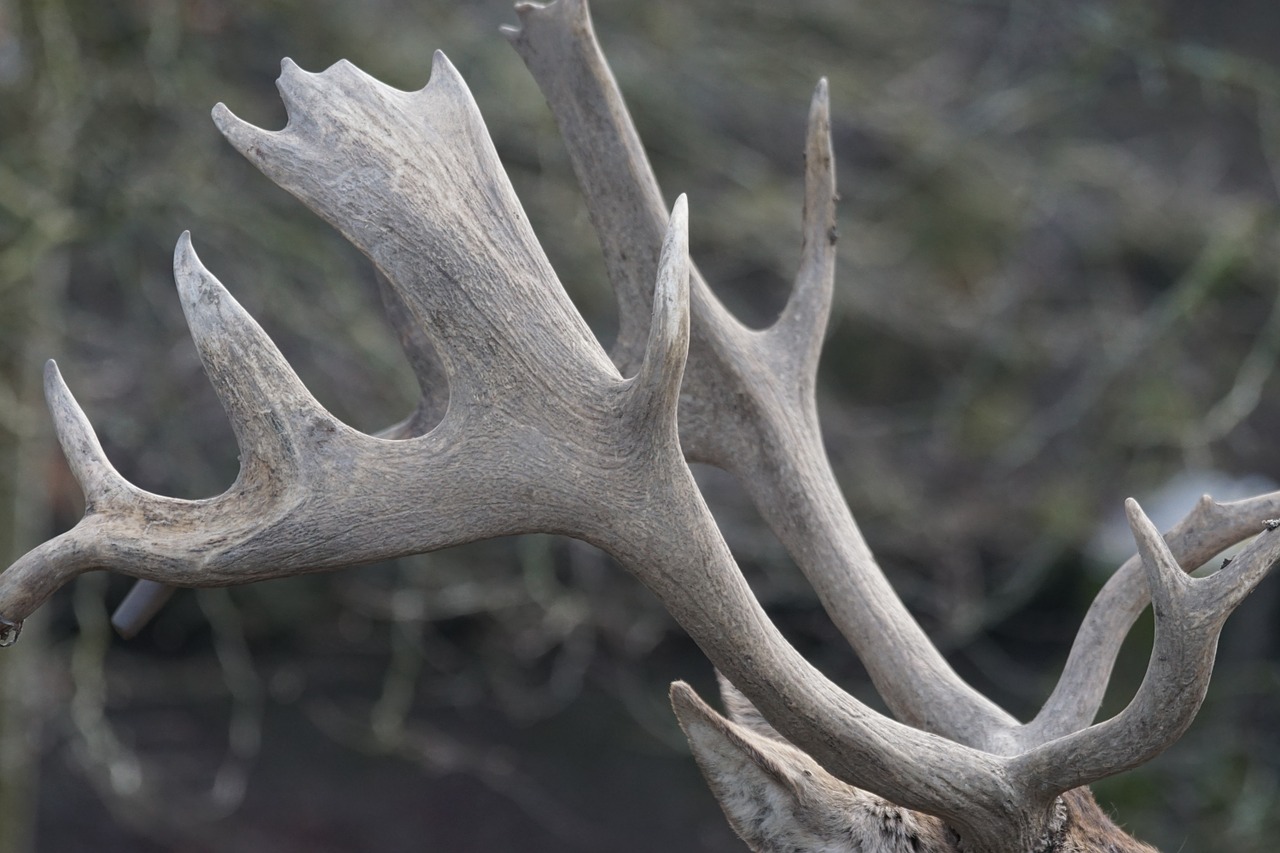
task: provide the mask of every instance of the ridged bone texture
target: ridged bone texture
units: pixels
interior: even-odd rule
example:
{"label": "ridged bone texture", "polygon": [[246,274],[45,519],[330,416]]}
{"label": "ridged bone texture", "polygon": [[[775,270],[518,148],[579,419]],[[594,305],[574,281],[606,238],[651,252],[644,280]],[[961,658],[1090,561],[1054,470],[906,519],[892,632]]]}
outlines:
{"label": "ridged bone texture", "polygon": [[[545,94],[566,140],[618,295],[621,334],[611,360],[568,299],[528,225],[465,83],[439,52],[428,85],[418,93],[392,90],[345,62],[313,75],[285,61],[279,84],[290,122],[278,133],[252,127],[219,104],[213,119],[230,142],[269,177],[327,220],[376,264],[390,316],[423,388],[423,402],[406,420],[373,437],[335,420],[308,392],[264,332],[199,261],[186,234],[175,252],[175,278],[193,338],[241,446],[242,472],[227,493],[205,501],[178,500],[143,492],[117,475],[52,362],[45,387],[61,444],[86,496],[86,516],[75,528],[29,552],[0,576],[0,641],[12,643],[24,619],[60,586],[87,570],[112,569],[143,580],[116,617],[123,630],[135,631],[172,586],[230,585],[335,568],[502,535],[542,530],[577,537],[605,549],[652,590],[726,678],[731,720],[718,715],[683,684],[673,685],[672,700],[697,758],[735,828],[754,850],[1074,851],[1147,849],[1111,824],[1081,786],[1149,760],[1185,732],[1204,698],[1222,623],[1280,558],[1280,537],[1265,520],[1280,514],[1280,493],[1226,505],[1206,498],[1163,537],[1132,500],[1127,508],[1138,549],[1091,605],[1059,685],[1034,721],[1023,725],[959,678],[907,611],[875,563],[841,495],[819,436],[814,379],[834,278],[835,182],[825,81],[813,95],[805,154],[804,249],[793,293],[774,326],[750,331],[728,313],[688,262],[685,199],[668,209],[595,37],[584,0],[562,0],[549,6],[520,5],[521,26],[506,32]],[[778,633],[749,590],[690,475],[685,459],[719,465],[739,477],[863,662],[896,719],[875,712],[816,672]],[[1093,724],[1121,642],[1147,603],[1154,602],[1156,633],[1149,672],[1129,706],[1110,720]],[[1257,536],[1227,567],[1204,579],[1186,575],[1220,550]]]}

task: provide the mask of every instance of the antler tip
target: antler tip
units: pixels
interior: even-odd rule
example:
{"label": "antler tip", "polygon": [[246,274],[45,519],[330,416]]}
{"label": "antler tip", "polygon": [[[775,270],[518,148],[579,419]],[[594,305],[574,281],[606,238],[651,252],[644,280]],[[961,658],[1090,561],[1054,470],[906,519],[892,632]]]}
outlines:
{"label": "antler tip", "polygon": [[687,227],[688,203],[686,192],[678,195],[672,209],[671,220],[673,228],[678,222],[681,227]]}
{"label": "antler tip", "polygon": [[184,230],[180,235],[175,245],[173,260],[173,269],[176,282],[181,292],[183,290],[185,279],[189,278],[193,271],[203,271],[204,269],[195,250],[189,230]]}
{"label": "antler tip", "polygon": [[66,407],[68,403],[74,405],[74,399],[54,359],[48,359],[45,364],[43,377],[46,402],[51,411],[55,413],[55,427],[57,423],[56,412],[62,407]]}
{"label": "antler tip", "polygon": [[443,84],[455,89],[461,89],[469,93],[465,80],[443,50],[436,49],[433,53],[431,70],[427,90]]}
{"label": "antler tip", "polygon": [[688,280],[688,204],[686,194],[681,193],[677,198],[672,208],[661,250],[654,309],[655,321],[659,314],[668,315],[674,330],[678,329],[679,313],[686,311]]}
{"label": "antler tip", "polygon": [[234,301],[218,281],[203,264],[195,250],[189,231],[184,231],[178,240],[175,249],[173,263],[174,280],[189,328],[198,344],[202,333],[213,319],[209,312],[200,309],[202,304],[208,302],[222,303],[224,295],[228,302]]}
{"label": "antler tip", "polygon": [[212,109],[211,116],[216,128],[232,145],[252,162],[259,164],[260,160],[257,143],[267,132],[239,118],[223,103],[219,102]]}
{"label": "antler tip", "polygon": [[74,476],[81,487],[89,507],[104,500],[111,489],[119,485],[120,479],[106,457],[86,415],[63,378],[53,359],[46,362],[44,373],[44,389],[47,405],[52,416],[54,431]]}
{"label": "antler tip", "polygon": [[829,102],[829,82],[827,76],[821,76],[815,87],[812,100],[815,105],[820,104],[825,108]]}
{"label": "antler tip", "polygon": [[829,159],[831,155],[829,87],[827,77],[821,77],[816,85],[811,100],[808,118],[808,128],[807,153],[811,152],[825,159]]}
{"label": "antler tip", "polygon": [[1125,508],[1131,530],[1147,576],[1149,589],[1158,614],[1162,608],[1168,610],[1176,596],[1181,596],[1192,583],[1172,553],[1163,535],[1134,498],[1130,497],[1125,500]]}
{"label": "antler tip", "polygon": [[644,356],[634,389],[638,406],[647,419],[668,419],[671,426],[675,425],[676,409],[688,350],[690,317],[687,200],[682,193],[673,206],[662,244],[653,299],[651,323]]}
{"label": "antler tip", "polygon": [[590,16],[585,0],[554,0],[550,2],[517,2],[513,7],[520,21],[519,26],[503,25],[500,31],[528,61],[527,51],[532,47],[531,41],[539,41],[539,30],[550,39],[560,38],[554,32],[563,32],[560,27],[568,26],[571,31],[580,29],[584,24],[590,29]]}
{"label": "antler tip", "polygon": [[456,72],[451,62],[442,49],[437,49],[433,51],[432,62],[432,68],[431,73],[433,78],[438,70],[447,70]]}
{"label": "antler tip", "polygon": [[52,410],[56,401],[68,399],[72,397],[70,390],[61,374],[60,370],[53,358],[45,362],[44,375],[44,388],[47,402]]}
{"label": "antler tip", "polygon": [[1159,544],[1163,546],[1163,538],[1135,498],[1129,496],[1125,501],[1125,511],[1132,532],[1139,546],[1146,546],[1155,547],[1158,539]]}

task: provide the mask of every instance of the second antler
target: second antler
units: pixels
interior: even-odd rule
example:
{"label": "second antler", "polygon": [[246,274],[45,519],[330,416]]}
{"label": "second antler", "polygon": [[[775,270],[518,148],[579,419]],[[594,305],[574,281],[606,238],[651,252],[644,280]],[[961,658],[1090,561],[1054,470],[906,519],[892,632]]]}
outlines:
{"label": "second antler", "polygon": [[[815,92],[807,140],[803,258],[793,293],[776,324],[760,332],[745,328],[725,310],[687,260],[685,199],[668,213],[580,0],[520,8],[523,27],[508,33],[544,91],[569,145],[619,298],[622,332],[611,362],[568,299],[529,227],[465,83],[439,53],[427,88],[411,93],[388,88],[344,61],[317,76],[286,62],[278,85],[290,118],[284,131],[265,132],[216,107],[214,121],[237,149],[369,255],[388,285],[390,310],[440,423],[424,415],[377,438],[338,422],[306,390],[270,340],[198,260],[185,234],[175,254],[175,276],[193,339],[238,437],[243,467],[233,487],[215,499],[186,501],[145,493],[116,474],[52,362],[45,383],[60,441],[86,496],[86,516],[74,529],[36,548],[0,575],[0,639],[15,637],[23,619],[66,582],[85,570],[110,569],[166,586],[228,585],[330,569],[502,535],[543,531],[575,536],[605,549],[647,586],[779,735],[841,781],[944,821],[965,849],[1009,853],[1045,848],[1063,828],[1061,794],[1149,759],[1181,736],[1203,699],[1222,622],[1280,558],[1280,536],[1266,531],[1225,569],[1203,580],[1183,574],[1223,548],[1257,533],[1280,508],[1276,494],[1225,507],[1206,500],[1164,540],[1132,501],[1128,508],[1139,551],[1098,597],[1086,618],[1061,683],[1037,719],[1024,726],[958,677],[907,611],[875,563],[845,503],[821,445],[814,393],[819,346],[828,314],[834,267],[834,180],[825,82]],[[897,720],[876,713],[818,673],[782,638],[752,595],[694,483],[685,458],[717,464],[738,476],[813,584],[826,609],[857,651]],[[1091,726],[1120,643],[1151,594],[1158,627],[1148,675],[1130,705],[1113,719]],[[672,694],[691,740],[719,718],[681,685]],[[441,375],[447,382],[447,407],[430,386]]]}

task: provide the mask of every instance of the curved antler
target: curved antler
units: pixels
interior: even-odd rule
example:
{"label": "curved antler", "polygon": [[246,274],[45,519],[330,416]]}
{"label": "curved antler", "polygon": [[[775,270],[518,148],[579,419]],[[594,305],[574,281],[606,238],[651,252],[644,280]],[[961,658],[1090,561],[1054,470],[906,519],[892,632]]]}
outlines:
{"label": "curved antler", "polygon": [[1200,709],[1211,675],[1219,636],[1226,619],[1280,560],[1280,538],[1273,525],[1264,525],[1255,540],[1216,573],[1200,579],[1185,574],[1165,540],[1132,497],[1125,505],[1155,611],[1155,638],[1146,676],[1129,705],[1115,717],[1032,748],[1015,759],[1016,772],[1041,791],[1065,791],[1135,767],[1153,758],[1181,737]]}
{"label": "curved antler", "polygon": [[[1135,554],[1114,573],[1092,602],[1078,632],[1059,681],[1037,716],[1016,733],[1015,742],[1023,749],[1029,749],[1083,729],[1096,718],[1123,641],[1140,614],[1151,602],[1149,581],[1142,554]],[[1223,551],[1257,534],[1265,525],[1266,520],[1280,516],[1280,491],[1238,501],[1220,504],[1207,495],[1163,537],[1172,556],[1185,571],[1193,571]]]}
{"label": "curved antler", "polygon": [[[1018,722],[960,678],[939,653],[885,579],[849,510],[824,450],[816,408],[815,387],[819,352],[829,313],[835,262],[835,182],[826,81],[814,91],[807,132],[802,260],[790,297],[778,321],[764,331],[749,330],[727,311],[694,268],[691,280],[693,331],[679,418],[682,445],[689,460],[713,464],[734,474],[811,583],[832,620],[858,653],[881,696],[899,720],[974,746],[992,746]],[[620,92],[597,43],[585,0],[559,0],[544,6],[528,3],[516,6],[522,26],[503,30],[542,89],[563,136],[604,252],[607,270],[619,304],[620,332],[612,356],[621,367],[634,363],[646,319],[655,253],[663,225],[662,195]]]}
{"label": "curved antler", "polygon": [[[834,264],[834,181],[825,80],[813,97],[805,155],[804,253],[791,297],[776,323],[764,332],[749,331],[727,312],[694,269],[692,284],[693,340],[680,413],[681,439],[689,459],[717,465],[734,474],[809,580],[834,623],[854,648],[881,696],[898,719],[969,745],[1013,755],[1088,726],[1096,716],[1123,639],[1150,600],[1140,558],[1130,559],[1104,587],[1086,615],[1057,688],[1035,720],[1023,725],[967,684],[937,651],[887,582],[852,517],[823,450],[814,397],[818,349],[827,319]],[[547,5],[520,4],[521,27],[504,30],[544,93],[565,140],[599,238],[621,313],[621,330],[612,357],[620,366],[635,361],[637,340],[644,327],[653,251],[662,222],[661,193],[621,94],[597,43],[585,0],[558,0]],[[1169,534],[1170,548],[1188,571],[1256,533],[1265,518],[1280,516],[1280,492],[1225,506],[1207,499]]]}
{"label": "curved antler", "polygon": [[[241,445],[242,471],[227,493],[204,501],[179,500],[146,493],[119,477],[52,363],[45,382],[60,440],[86,495],[86,516],[73,530],[31,551],[0,576],[0,640],[13,638],[22,619],[63,583],[83,571],[108,567],[161,584],[226,585],[339,567],[511,533],[546,530],[598,544],[640,579],[781,736],[841,781],[944,820],[966,849],[1026,853],[1065,825],[1058,794],[1149,759],[1180,736],[1203,699],[1222,622],[1280,558],[1280,537],[1266,532],[1225,570],[1204,580],[1190,579],[1135,502],[1128,509],[1156,612],[1157,636],[1148,675],[1129,708],[1109,721],[1075,731],[1098,689],[1094,680],[1068,674],[1085,694],[1074,705],[1053,699],[1044,720],[1023,728],[957,677],[908,614],[875,564],[842,498],[822,449],[813,394],[819,339],[829,307],[833,265],[834,190],[825,85],[815,92],[807,146],[805,251],[791,300],[771,329],[748,331],[725,311],[688,264],[685,199],[666,214],[579,0],[555,7],[521,7],[526,29],[511,34],[540,80],[575,88],[579,113],[566,128],[622,296],[625,329],[616,358],[635,374],[623,379],[569,301],[528,225],[466,86],[438,52],[430,83],[418,93],[391,90],[344,62],[312,75],[285,61],[279,85],[290,119],[284,131],[264,132],[215,107],[218,128],[261,170],[329,221],[373,260],[388,285],[388,302],[429,399],[387,438],[363,434],[334,419],[307,391],[268,337],[198,260],[185,234],[175,253],[175,277],[192,336]],[[739,474],[906,725],[874,712],[818,673],[781,637],[747,587],[684,462],[686,453]],[[1245,532],[1243,521],[1275,497],[1250,503],[1219,525],[1211,502],[1172,538],[1186,557]],[[1127,628],[1121,604],[1140,595],[1119,582],[1093,610],[1095,656]],[[677,688],[682,720],[712,720],[711,711]],[[442,375],[447,382],[447,407],[433,383]],[[711,722],[706,734],[737,734]],[[543,50],[567,51],[556,63]]]}
{"label": "curved antler", "polygon": [[[112,567],[140,577],[186,585],[238,583],[371,560],[536,528],[571,528],[582,507],[550,505],[539,514],[518,510],[532,491],[556,496],[574,489],[564,462],[585,452],[559,434],[598,442],[594,450],[608,468],[632,444],[591,424],[620,415],[638,390],[618,391],[623,381],[571,304],[532,234],[465,86],[447,60],[438,53],[431,83],[419,93],[398,93],[343,62],[321,75],[307,74],[286,61],[280,87],[290,111],[289,127],[273,134],[244,124],[219,106],[215,120],[246,155],[336,221],[372,256],[394,285],[408,312],[431,339],[449,375],[449,411],[430,433],[407,441],[386,441],[354,431],[331,416],[309,394],[263,331],[200,263],[185,235],[175,254],[175,277],[196,346],[234,427],[243,458],[240,476],[225,495],[199,502],[153,496],[123,481],[105,458],[85,418],[51,365],[46,386],[61,441],[87,496],[86,517],[76,528],[25,556],[0,577],[0,616],[17,623],[72,575],[90,568]],[[402,519],[398,531],[368,532],[388,517]]]}
{"label": "curved antler", "polygon": [[373,259],[438,353],[449,380],[449,404],[442,421],[424,436],[394,442],[360,433],[334,419],[307,392],[268,337],[196,258],[185,236],[176,252],[175,275],[194,340],[241,443],[242,473],[226,494],[193,502],[148,494],[122,480],[103,456],[85,418],[51,367],[50,396],[63,445],[87,495],[87,515],[73,530],[26,555],[0,577],[0,617],[16,624],[70,576],[97,567],[182,586],[225,585],[338,567],[512,533],[546,531],[582,538],[608,551],[652,590],[713,661],[768,715],[781,732],[843,778],[905,805],[946,815],[959,826],[1030,825],[1041,806],[1013,797],[1000,760],[882,717],[826,680],[783,639],[749,591],[684,462],[676,430],[676,412],[689,338],[688,268],[683,198],[675,204],[656,275],[653,319],[636,375],[624,380],[592,337],[552,273],[502,170],[470,94],[447,60],[437,53],[430,85],[414,94],[391,90],[344,62],[314,76],[286,61],[279,85],[290,115],[284,131],[262,132],[217,107],[214,118],[232,143],[272,178],[330,221]]}

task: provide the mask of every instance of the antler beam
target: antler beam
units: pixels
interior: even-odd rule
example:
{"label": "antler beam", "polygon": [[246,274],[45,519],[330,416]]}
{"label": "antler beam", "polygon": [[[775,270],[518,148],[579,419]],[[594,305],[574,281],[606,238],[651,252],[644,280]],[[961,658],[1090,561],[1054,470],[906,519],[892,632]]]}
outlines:
{"label": "antler beam", "polygon": [[442,421],[425,435],[396,442],[365,435],[337,421],[308,393],[266,335],[197,259],[185,234],[176,251],[175,277],[194,340],[235,431],[243,460],[240,476],[227,493],[206,501],[178,500],[142,492],[114,472],[54,366],[49,368],[48,391],[63,447],[86,493],[86,516],[76,528],[27,554],[0,577],[0,616],[16,625],[60,585],[84,570],[107,568],[158,582],[186,586],[227,585],[322,570],[513,533],[543,531],[575,536],[604,548],[647,585],[722,671],[748,695],[783,733],[842,778],[911,807],[945,814],[959,825],[1032,824],[1038,807],[1014,796],[997,759],[882,717],[826,680],[782,638],[752,596],[694,483],[680,449],[675,420],[689,336],[685,205],[677,202],[658,269],[653,321],[636,376],[622,379],[565,296],[529,228],[466,87],[443,55],[437,53],[430,85],[415,94],[391,90],[344,62],[314,76],[285,61],[279,86],[289,114],[289,126],[274,134],[244,124],[219,105],[214,118],[229,140],[263,171],[330,221],[377,264],[438,353],[449,380],[449,405]]}
{"label": "antler beam", "polygon": [[[692,337],[679,418],[681,441],[689,460],[713,464],[734,474],[805,574],[835,624],[857,652],[881,696],[901,721],[973,746],[989,747],[1018,722],[962,680],[935,648],[884,577],[847,506],[823,448],[815,396],[817,364],[833,286],[836,235],[834,164],[831,151],[827,85],[823,80],[813,95],[807,136],[802,260],[790,298],[776,324],[761,332],[746,328],[721,305],[695,267],[691,274]],[[619,90],[597,42],[585,1],[562,0],[548,5],[518,4],[521,27],[504,30],[545,95],[566,144],[604,253],[607,270],[619,304],[620,332],[612,357],[624,371],[637,359],[652,287],[652,271],[664,219],[662,195]]]}
{"label": "antler beam", "polygon": [[[376,437],[340,423],[311,396],[265,333],[199,261],[186,234],[175,251],[175,279],[196,347],[234,428],[242,459],[241,475],[224,495],[194,502],[145,493],[118,475],[51,361],[45,386],[61,444],[86,496],[86,516],[75,528],[28,553],[0,576],[0,641],[12,641],[24,618],[60,586],[83,571],[110,568],[161,585],[226,585],[330,569],[524,531],[561,533],[597,544],[639,578],[780,735],[835,777],[899,805],[941,817],[967,850],[1013,853],[1045,848],[1068,823],[1059,794],[1150,759],[1182,734],[1203,699],[1223,621],[1280,559],[1280,535],[1264,531],[1229,567],[1203,580],[1182,573],[1224,547],[1259,532],[1263,516],[1280,514],[1280,493],[1228,506],[1206,500],[1164,540],[1133,501],[1127,507],[1139,550],[1092,606],[1061,682],[1037,719],[1024,727],[960,679],[907,612],[877,566],[842,497],[821,444],[814,393],[821,336],[829,312],[834,264],[834,178],[825,82],[814,92],[806,149],[804,249],[792,296],[773,327],[750,331],[728,314],[687,260],[686,201],[680,197],[669,215],[580,0],[519,7],[523,27],[507,32],[544,90],[569,144],[619,297],[622,333],[611,362],[569,301],[532,232],[464,82],[439,52],[428,85],[418,93],[392,90],[344,62],[312,75],[285,61],[279,86],[290,120],[281,132],[262,131],[216,106],[214,122],[244,156],[332,224],[375,262],[392,317],[425,394],[413,416]],[[785,641],[753,597],[694,483],[684,457],[734,472],[807,575],[833,619],[857,651],[899,722],[876,713],[822,676]],[[1128,707],[1113,719],[1092,725],[1116,650],[1151,591],[1157,633],[1147,677]],[[738,736],[684,687],[673,692],[683,722],[707,743]],[[127,607],[154,605],[154,585]]]}

